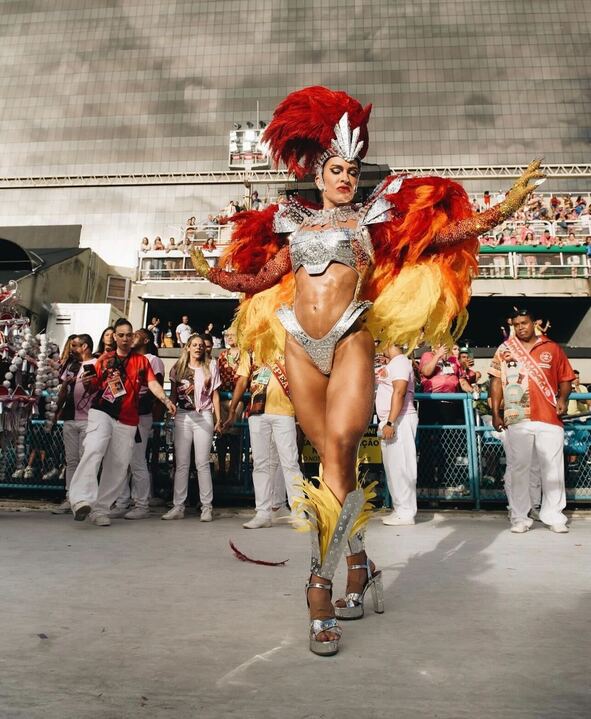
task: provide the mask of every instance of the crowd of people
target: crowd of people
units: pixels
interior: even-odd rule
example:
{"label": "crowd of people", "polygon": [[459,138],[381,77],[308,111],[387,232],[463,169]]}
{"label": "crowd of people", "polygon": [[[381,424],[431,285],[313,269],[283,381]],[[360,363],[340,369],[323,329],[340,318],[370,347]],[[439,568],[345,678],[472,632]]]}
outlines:
{"label": "crowd of people", "polygon": [[[170,371],[170,397],[164,391],[165,369],[157,351],[163,339],[156,316],[147,328],[134,331],[124,318],[103,332],[95,352],[90,334],[71,335],[62,355],[57,415],[63,422],[66,498],[54,513],[73,512],[78,521],[88,516],[97,526],[108,526],[113,518],[142,519],[150,516],[151,479],[146,457],[147,445],[154,421],[162,421],[166,409],[174,419],[174,471],[172,508],[161,517],[165,520],[183,519],[188,493],[192,452],[195,459],[202,522],[211,522],[214,491],[210,458],[215,433],[220,472],[225,473],[229,454],[229,475],[237,474],[241,458],[240,430],[235,423],[247,417],[252,455],[255,514],[243,526],[249,529],[267,528],[287,519],[297,521],[289,509],[299,492],[301,441],[282,360],[255,368],[250,355],[239,350],[234,328],[223,331],[223,347],[214,358],[213,349],[221,346],[210,322],[202,333],[193,332],[186,314],[173,331],[182,353]],[[560,348],[546,336],[551,325],[534,319],[529,311],[516,309],[502,329],[503,339],[485,378],[475,368],[470,347],[433,346],[416,359],[395,345],[375,356],[376,411],[384,471],[394,510],[381,521],[388,526],[414,525],[417,511],[417,426],[422,424],[421,446],[430,447],[421,460],[436,483],[445,481],[447,467],[454,459],[441,441],[440,425],[464,424],[463,401],[446,397],[415,402],[415,391],[434,394],[472,393],[476,407],[500,434],[509,462],[504,478],[513,532],[521,533],[529,529],[535,517],[560,533],[566,529],[562,449],[564,434],[558,415],[589,412],[591,401],[567,400],[569,392],[587,392]],[[482,391],[491,392],[488,401],[480,401]],[[222,399],[221,392],[232,393],[231,399]],[[525,480],[531,464],[531,483]],[[245,408],[244,393],[251,395]]]}

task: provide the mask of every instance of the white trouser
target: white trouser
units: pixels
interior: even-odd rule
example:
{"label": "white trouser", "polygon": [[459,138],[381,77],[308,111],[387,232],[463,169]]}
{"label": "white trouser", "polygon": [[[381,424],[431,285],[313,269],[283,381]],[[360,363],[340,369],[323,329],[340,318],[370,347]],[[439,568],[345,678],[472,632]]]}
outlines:
{"label": "white trouser", "polygon": [[[530,477],[529,490],[531,506],[537,510],[541,507],[542,487],[542,482],[539,462],[536,453],[532,454],[532,462],[530,468]],[[507,460],[503,482],[507,488],[510,483],[510,465],[508,459]],[[506,440],[506,432],[501,432],[500,437],[507,457]]]}
{"label": "white trouser", "polygon": [[381,440],[381,451],[388,487],[392,500],[393,507],[397,515],[404,519],[413,519],[417,511],[416,487],[417,479],[417,465],[415,440],[419,416],[415,413],[409,413],[400,416],[396,421],[395,426],[396,431],[393,440]]}
{"label": "white trouser", "polygon": [[141,443],[135,443],[130,465],[131,473],[131,483],[126,480],[122,491],[116,502],[117,507],[126,508],[130,503],[130,498],[133,499],[134,507],[144,509],[149,509],[150,487],[151,483],[146,456],[146,449],[152,426],[152,414],[140,415],[138,427],[141,439]]}
{"label": "white trouser", "polygon": [[[123,424],[99,410],[91,409],[89,413],[83,453],[70,485],[69,494],[70,502],[74,505],[82,501],[88,502],[96,513],[107,514],[119,495],[127,476],[127,471],[133,452],[137,427]],[[101,460],[103,464],[100,485],[97,480]]]}
{"label": "white trouser", "polygon": [[83,444],[86,433],[87,425],[87,420],[66,420],[63,424],[63,437],[66,468],[65,476],[66,492],[66,498],[69,498],[69,488],[73,477],[83,453]]}
{"label": "white trouser", "polygon": [[214,428],[214,420],[212,411],[199,412],[195,411],[188,412],[180,410],[175,417],[174,432],[174,443],[176,468],[174,480],[174,493],[173,502],[175,507],[183,507],[187,497],[190,465],[191,448],[194,444],[194,453],[197,472],[201,506],[211,508],[213,499],[213,489],[210,464],[210,458]]}
{"label": "white trouser", "polygon": [[542,491],[542,500],[539,514],[541,521],[547,524],[566,524],[567,518],[562,512],[566,505],[563,452],[564,448],[564,431],[562,427],[543,422],[526,420],[509,426],[505,434],[505,447],[509,469],[506,475],[506,491],[509,502],[510,515],[512,523],[527,521],[528,514],[531,509],[530,482],[530,475],[534,456],[538,459]]}
{"label": "white trouser", "polygon": [[[294,496],[301,495],[301,490],[297,485],[301,482],[302,476],[298,461],[297,437],[295,420],[292,416],[266,414],[250,416],[248,420],[253,462],[253,480],[256,512],[271,517],[272,506],[279,506],[278,493],[275,487],[278,468],[273,464],[274,457],[278,456],[290,505]],[[276,447],[276,455],[272,448]]]}

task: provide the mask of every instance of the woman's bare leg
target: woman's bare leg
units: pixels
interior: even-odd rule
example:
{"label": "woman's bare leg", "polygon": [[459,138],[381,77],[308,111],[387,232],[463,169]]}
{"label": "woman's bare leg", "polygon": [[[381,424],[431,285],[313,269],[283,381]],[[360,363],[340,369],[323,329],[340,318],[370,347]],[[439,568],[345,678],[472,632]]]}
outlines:
{"label": "woman's bare leg", "polygon": [[[286,347],[286,369],[289,379],[291,396],[299,422],[305,434],[315,447],[323,464],[323,479],[342,505],[349,492],[355,489],[356,479],[355,475],[357,448],[370,420],[374,401],[373,394],[374,376],[373,363],[374,347],[372,338],[366,330],[358,330],[343,338],[336,348],[332,371],[329,378],[323,375],[313,363],[303,348],[288,336]],[[310,588],[308,595],[311,618],[324,619],[334,616],[334,610],[327,591]],[[338,638],[331,632],[326,632],[318,638],[327,640]],[[323,583],[324,578],[312,574],[311,582]]]}

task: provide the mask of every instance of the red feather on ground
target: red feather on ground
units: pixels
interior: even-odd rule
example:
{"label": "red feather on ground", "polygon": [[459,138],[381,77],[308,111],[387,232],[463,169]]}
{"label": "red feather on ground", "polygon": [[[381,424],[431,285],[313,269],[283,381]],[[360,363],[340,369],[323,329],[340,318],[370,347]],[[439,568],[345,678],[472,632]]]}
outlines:
{"label": "red feather on ground", "polygon": [[229,540],[229,544],[236,558],[242,561],[265,566],[283,566],[287,563],[288,559],[282,561],[276,562],[272,562],[264,560],[259,560],[251,558],[246,555],[240,550],[236,547],[232,540]]}

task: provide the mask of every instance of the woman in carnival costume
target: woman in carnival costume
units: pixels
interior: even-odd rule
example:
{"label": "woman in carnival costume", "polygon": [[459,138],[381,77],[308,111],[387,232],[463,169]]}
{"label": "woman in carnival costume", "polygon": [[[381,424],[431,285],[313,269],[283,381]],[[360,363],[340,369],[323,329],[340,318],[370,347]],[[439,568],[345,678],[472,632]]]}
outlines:
{"label": "woman in carnival costume", "polygon": [[[336,654],[341,633],[337,620],[363,617],[365,594],[370,590],[375,612],[383,612],[382,577],[365,553],[363,529],[371,511],[372,489],[358,487],[356,463],[358,446],[370,420],[374,401],[374,339],[382,346],[406,344],[412,350],[420,340],[433,344],[453,344],[450,327],[458,337],[465,325],[471,278],[476,272],[477,237],[513,214],[543,177],[538,160],[530,165],[500,204],[480,214],[473,214],[467,193],[456,182],[436,177],[388,176],[363,204],[354,203],[362,162],[368,148],[367,124],[371,110],[346,94],[317,86],[291,93],[277,108],[263,136],[274,163],[283,162],[298,179],[312,173],[322,197],[322,207],[314,207],[300,198],[291,198],[287,203],[234,215],[232,241],[219,264],[232,266],[232,272],[210,267],[198,250],[191,253],[196,272],[228,290],[246,293],[236,317],[240,347],[253,352],[258,365],[284,354],[292,401],[302,430],[315,447],[322,463],[318,482],[304,482],[304,499],[295,502],[312,535],[311,576],[306,588],[310,617],[310,650],[319,655]],[[347,550],[348,577],[345,597],[332,604],[332,579],[340,557]]]}

